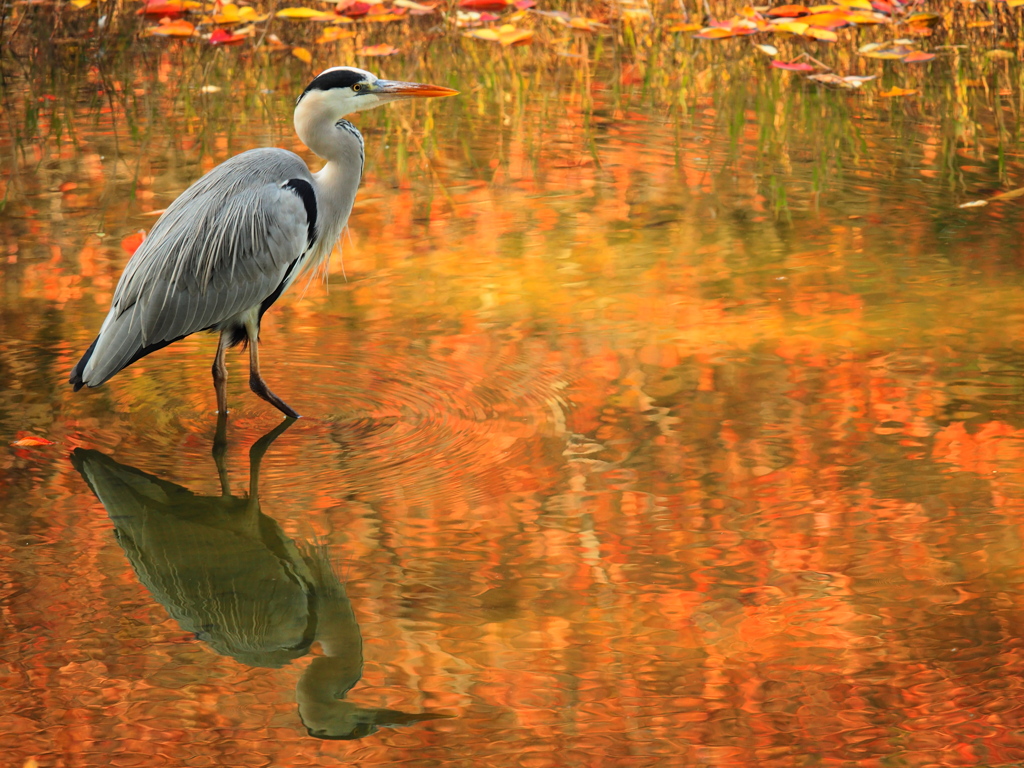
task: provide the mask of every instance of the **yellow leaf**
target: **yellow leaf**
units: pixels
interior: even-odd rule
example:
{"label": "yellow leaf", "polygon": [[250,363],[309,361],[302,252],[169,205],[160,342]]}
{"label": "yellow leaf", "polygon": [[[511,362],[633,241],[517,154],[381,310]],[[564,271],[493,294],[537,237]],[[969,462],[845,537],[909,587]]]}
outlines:
{"label": "yellow leaf", "polygon": [[379,22],[389,22],[401,20],[407,18],[403,15],[391,14],[386,13],[384,14],[373,14],[362,17],[365,21]]}
{"label": "yellow leaf", "polygon": [[1007,6],[1010,8],[1015,8],[1019,7],[1024,6],[1024,0],[1007,0]]}
{"label": "yellow leaf", "polygon": [[499,43],[504,46],[527,44],[534,36],[534,31],[519,29],[507,24],[499,28],[495,29],[483,29],[473,30],[467,33],[465,36]]}
{"label": "yellow leaf", "polygon": [[70,0],[71,5],[78,9],[83,9],[91,4],[93,0]]}
{"label": "yellow leaf", "polygon": [[787,32],[798,35],[802,35],[809,27],[806,23],[790,20],[785,20],[773,26],[776,31]]}
{"label": "yellow leaf", "polygon": [[854,8],[860,10],[870,11],[873,10],[869,0],[838,0],[839,4],[848,8]]}
{"label": "yellow leaf", "polygon": [[814,27],[809,27],[803,34],[804,36],[828,42],[835,42],[839,39],[836,33],[829,30],[821,29]]}
{"label": "yellow leaf", "polygon": [[291,52],[293,56],[310,65],[312,60],[312,55],[310,51],[303,47],[294,47]]}
{"label": "yellow leaf", "polygon": [[883,97],[896,97],[910,95],[918,93],[917,89],[906,89],[894,86],[888,91],[883,92],[879,95]]}
{"label": "yellow leaf", "polygon": [[854,11],[848,14],[847,19],[852,23],[859,25],[871,25],[885,23],[889,21],[888,17],[878,13]]}
{"label": "yellow leaf", "polygon": [[990,197],[988,201],[1007,200],[1018,198],[1024,196],[1024,187],[1022,187]]}
{"label": "yellow leaf", "polygon": [[336,20],[336,14],[308,8],[300,7],[294,7],[278,10],[275,16],[279,18],[285,18],[299,20],[314,20],[318,21],[327,20]]}
{"label": "yellow leaf", "polygon": [[319,44],[334,42],[338,40],[355,37],[356,33],[354,30],[346,29],[336,26],[329,26],[324,29],[321,35],[317,38],[316,43]]}

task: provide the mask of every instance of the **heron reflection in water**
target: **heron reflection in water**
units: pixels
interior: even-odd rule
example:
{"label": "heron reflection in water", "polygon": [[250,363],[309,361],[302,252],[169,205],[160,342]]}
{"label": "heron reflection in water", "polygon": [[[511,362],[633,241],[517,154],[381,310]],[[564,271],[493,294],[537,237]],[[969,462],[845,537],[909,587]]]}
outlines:
{"label": "heron reflection in water", "polygon": [[223,418],[213,447],[222,489],[221,496],[200,496],[188,489],[120,463],[96,450],[75,449],[71,460],[110,515],[118,541],[142,583],[180,625],[219,653],[254,667],[277,668],[306,654],[316,640],[326,655],[313,658],[299,680],[296,692],[299,715],[310,735],[325,739],[358,739],[384,726],[398,726],[449,716],[435,713],[408,713],[382,708],[362,707],[343,698],[361,677],[363,663],[361,634],[351,604],[323,546],[292,542],[274,520],[261,512],[258,493],[260,463],[270,444],[294,421],[289,418],[250,447],[249,497],[232,496],[224,463]]}

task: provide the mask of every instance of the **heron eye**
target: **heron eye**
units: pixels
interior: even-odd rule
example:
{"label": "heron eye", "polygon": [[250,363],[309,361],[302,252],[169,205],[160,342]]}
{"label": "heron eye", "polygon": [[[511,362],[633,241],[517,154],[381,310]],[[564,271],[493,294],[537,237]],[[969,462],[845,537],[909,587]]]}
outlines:
{"label": "heron eye", "polygon": [[355,91],[359,91],[362,89],[362,85],[357,83],[352,86],[352,90]]}

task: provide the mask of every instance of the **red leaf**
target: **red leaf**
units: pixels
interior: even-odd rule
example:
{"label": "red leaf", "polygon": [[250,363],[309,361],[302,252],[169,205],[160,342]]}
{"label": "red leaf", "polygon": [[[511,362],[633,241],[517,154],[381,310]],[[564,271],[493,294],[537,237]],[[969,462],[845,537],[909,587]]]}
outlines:
{"label": "red leaf", "polygon": [[775,68],[787,71],[802,72],[814,71],[814,67],[806,62],[784,62],[776,60],[771,60],[771,66]]}
{"label": "red leaf", "polygon": [[339,3],[336,7],[336,13],[351,18],[359,17],[368,14],[372,7],[369,3],[352,0],[350,2],[346,2]]}
{"label": "red leaf", "polygon": [[183,0],[148,0],[144,6],[137,11],[137,15],[144,15],[175,18],[180,17],[185,11]]}
{"label": "red leaf", "polygon": [[536,0],[516,0],[514,6],[519,10],[526,10],[535,6],[536,6]]}
{"label": "red leaf", "polygon": [[460,0],[459,7],[466,10],[479,11],[501,11],[506,9],[510,3],[505,0]]}

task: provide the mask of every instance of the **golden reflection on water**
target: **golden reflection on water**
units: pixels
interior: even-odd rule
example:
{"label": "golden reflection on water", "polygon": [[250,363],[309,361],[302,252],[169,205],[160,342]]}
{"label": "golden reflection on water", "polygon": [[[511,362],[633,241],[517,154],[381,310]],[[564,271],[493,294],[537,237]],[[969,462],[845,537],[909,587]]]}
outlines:
{"label": "golden reflection on water", "polygon": [[[378,116],[363,123],[371,153],[350,236],[326,286],[294,291],[265,318],[263,369],[270,385],[307,417],[279,435],[263,461],[258,509],[296,573],[320,561],[294,543],[316,539],[341,580],[319,582],[362,645],[362,678],[343,700],[363,710],[455,715],[336,742],[308,738],[295,698],[307,671],[336,655],[325,645],[279,668],[255,668],[196,639],[193,624],[117,540],[119,522],[82,481],[67,453],[191,495],[195,515],[213,498],[254,511],[238,473],[219,476],[209,450],[215,419],[208,367],[214,340],[194,336],[138,363],[98,390],[73,396],[63,380],[98,324],[127,255],[119,245],[212,163],[253,145],[296,146],[286,123],[298,76],[240,94],[236,105],[184,98],[169,63],[131,86],[143,107],[99,109],[80,95],[61,103],[76,140],[4,146],[12,165],[5,186],[0,422],[11,439],[22,429],[58,442],[50,448],[10,449],[0,464],[0,598],[5,623],[0,701],[0,745],[16,766],[139,765],[595,765],[1014,765],[1024,759],[1022,720],[1024,369],[1020,215],[1012,208],[969,214],[952,209],[942,119],[880,121],[877,105],[845,95],[792,92],[779,134],[765,134],[760,112],[723,122],[729,96],[686,93],[686,119],[668,114],[666,93],[629,96],[625,72],[603,73],[586,92],[567,74],[551,80],[546,100],[503,78],[448,104]],[[227,462],[233,468],[278,419],[234,376]],[[832,141],[815,110],[841,117],[857,138]]]}

